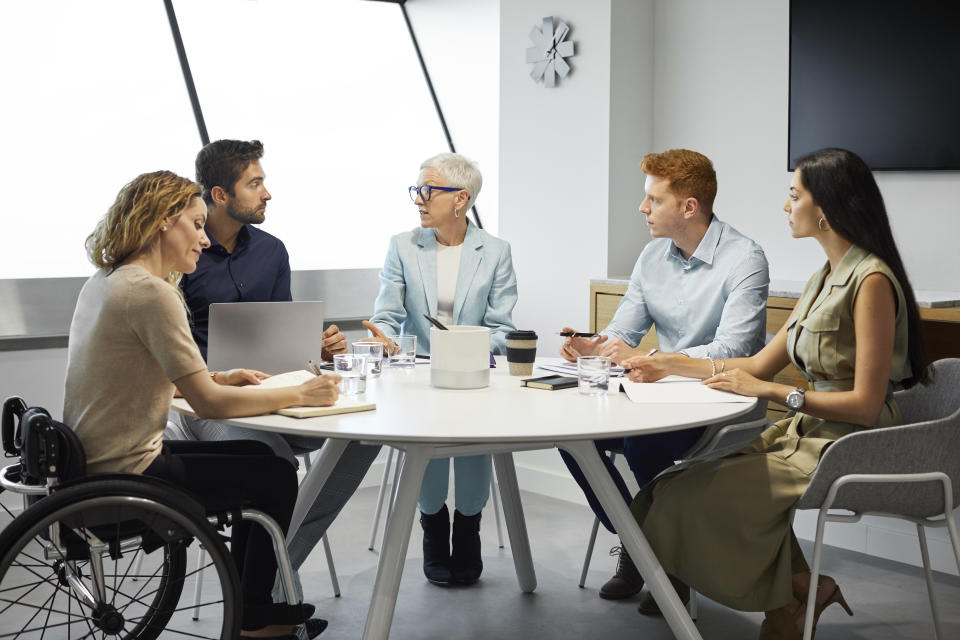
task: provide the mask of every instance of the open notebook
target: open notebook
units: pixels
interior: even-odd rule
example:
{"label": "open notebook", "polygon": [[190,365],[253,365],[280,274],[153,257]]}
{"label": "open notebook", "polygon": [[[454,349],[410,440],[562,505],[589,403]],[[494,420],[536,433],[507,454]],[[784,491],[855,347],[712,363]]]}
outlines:
{"label": "open notebook", "polygon": [[[372,402],[367,402],[361,398],[343,396],[341,395],[333,406],[323,407],[290,407],[276,411],[277,414],[299,418],[313,417],[372,410],[376,409],[376,404]],[[274,388],[297,385],[315,377],[315,374],[305,370],[296,370],[272,376],[262,381],[260,385],[254,385],[249,388]]]}

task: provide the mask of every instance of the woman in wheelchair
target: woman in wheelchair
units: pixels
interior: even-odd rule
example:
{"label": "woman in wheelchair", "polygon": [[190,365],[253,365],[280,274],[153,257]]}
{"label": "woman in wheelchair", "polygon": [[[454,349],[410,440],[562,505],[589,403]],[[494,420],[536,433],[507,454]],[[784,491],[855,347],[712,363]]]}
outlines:
{"label": "woman in wheelchair", "polygon": [[[195,183],[165,170],[138,176],[121,190],[109,210],[86,241],[88,256],[98,269],[82,288],[70,328],[68,366],[65,388],[64,422],[73,428],[87,455],[87,474],[122,472],[162,478],[183,488],[209,510],[248,507],[265,512],[287,531],[296,498],[297,480],[294,468],[264,445],[251,441],[217,442],[163,442],[162,437],[173,393],[178,390],[201,417],[224,418],[262,414],[293,405],[326,406],[336,402],[338,375],[323,375],[298,386],[274,389],[253,389],[266,374],[248,370],[209,373],[191,336],[187,313],[178,285],[181,274],[194,271],[202,250],[210,244],[205,232],[206,207]],[[287,637],[295,625],[307,621],[307,632],[318,634],[326,623],[309,619],[313,606],[272,604],[271,593],[277,565],[270,537],[264,529],[246,521],[233,523],[231,553],[239,571],[243,608],[242,637]]]}

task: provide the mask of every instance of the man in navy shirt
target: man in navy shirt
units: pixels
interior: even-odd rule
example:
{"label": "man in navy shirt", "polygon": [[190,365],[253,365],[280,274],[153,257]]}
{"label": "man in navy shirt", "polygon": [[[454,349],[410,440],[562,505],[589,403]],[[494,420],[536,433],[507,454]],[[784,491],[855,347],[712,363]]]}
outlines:
{"label": "man in navy shirt", "polygon": [[[205,231],[211,243],[202,253],[195,272],[184,276],[181,285],[190,312],[193,336],[206,359],[210,303],[248,301],[291,301],[289,258],[283,242],[255,226],[263,222],[270,195],[265,186],[265,177],[260,162],[264,146],[258,141],[219,140],[204,147],[196,158],[196,173],[208,211]],[[381,448],[352,442],[348,446],[294,538],[288,546],[294,569],[300,566],[355,490]],[[278,454],[298,466],[296,454],[319,449],[324,439],[264,432],[178,415],[179,422],[188,435],[200,440],[226,440],[247,439],[265,442]],[[334,324],[324,331],[322,358],[330,359],[333,354],[346,352],[346,338]]]}

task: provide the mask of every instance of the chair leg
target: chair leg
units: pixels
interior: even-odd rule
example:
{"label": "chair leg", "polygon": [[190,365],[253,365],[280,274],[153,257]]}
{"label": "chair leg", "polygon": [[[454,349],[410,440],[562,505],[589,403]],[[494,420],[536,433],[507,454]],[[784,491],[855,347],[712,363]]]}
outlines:
{"label": "chair leg", "polygon": [[340,597],[341,594],[336,571],[334,564],[332,553],[327,534],[325,532],[322,537],[322,542],[334,594],[335,597]]}
{"label": "chair leg", "polygon": [[504,548],[503,536],[500,513],[499,494],[498,496],[499,489],[495,480],[494,474],[491,474],[491,492],[493,507],[498,539],[498,545],[500,549]]}
{"label": "chair leg", "polygon": [[204,547],[199,545],[197,556],[197,568],[195,576],[194,601],[194,607],[192,616],[192,620],[198,621],[200,617],[200,606],[202,594],[203,564],[204,565],[206,555]]}
{"label": "chair leg", "polygon": [[924,526],[918,523],[916,526],[919,540],[924,572],[934,624],[935,636],[936,640],[942,640],[943,637],[935,593],[932,573],[930,563],[927,543]]}
{"label": "chair leg", "polygon": [[[584,587],[586,578],[591,562],[600,523],[598,518],[595,517],[591,531],[581,573],[579,584],[580,589]],[[615,462],[617,454],[615,451],[610,451],[609,458],[612,464]]]}
{"label": "chair leg", "polygon": [[388,456],[380,484],[376,508],[368,546],[368,550],[374,551],[375,546],[375,542],[384,501],[385,494],[395,451],[392,447],[388,447]]}
{"label": "chair leg", "polygon": [[958,533],[954,518],[951,511],[948,508],[945,512],[946,523],[953,548],[958,568],[960,571],[960,536]]}
{"label": "chair leg", "polygon": [[[810,568],[811,577],[807,600],[808,604],[816,602],[816,598],[823,542],[825,523],[828,512],[828,508],[820,508],[818,515],[817,527],[814,544],[814,549],[812,561]],[[812,640],[813,636],[814,606],[806,606],[803,640]],[[795,512],[791,513],[791,520]]]}
{"label": "chair leg", "polygon": [[690,591],[690,598],[687,606],[689,615],[693,621],[697,620],[698,613],[697,592],[691,588]]}
{"label": "chair leg", "polygon": [[586,578],[591,561],[600,524],[599,519],[595,517],[590,534],[587,548],[582,567],[579,583],[580,588],[584,587]]}

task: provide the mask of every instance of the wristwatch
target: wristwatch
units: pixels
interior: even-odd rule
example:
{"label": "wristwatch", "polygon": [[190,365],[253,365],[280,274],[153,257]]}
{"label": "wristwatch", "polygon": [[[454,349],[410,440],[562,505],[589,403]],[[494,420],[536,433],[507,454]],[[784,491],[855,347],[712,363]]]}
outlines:
{"label": "wristwatch", "polygon": [[797,387],[786,396],[786,405],[789,409],[797,411],[803,407],[805,399],[805,390],[799,387]]}

